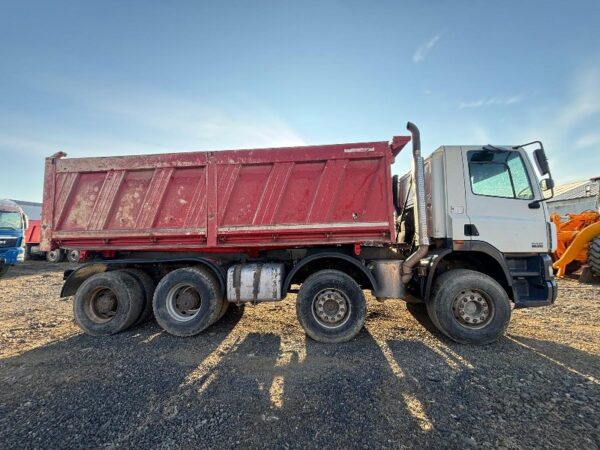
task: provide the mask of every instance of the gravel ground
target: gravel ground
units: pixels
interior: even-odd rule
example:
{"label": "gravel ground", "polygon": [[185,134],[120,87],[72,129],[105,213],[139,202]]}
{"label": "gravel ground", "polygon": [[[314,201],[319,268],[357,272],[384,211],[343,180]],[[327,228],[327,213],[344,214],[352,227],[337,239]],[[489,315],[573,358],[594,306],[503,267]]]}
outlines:
{"label": "gravel ground", "polygon": [[71,302],[58,297],[66,264],[52,265],[39,261],[13,268],[0,282],[0,448],[182,447],[355,448],[369,447],[482,448],[600,448],[600,285],[581,285],[571,280],[561,281],[558,303],[552,307],[515,311],[507,336],[494,345],[480,347],[455,344],[436,332],[421,309],[408,309],[403,302],[370,302],[366,327],[356,339],[343,345],[323,345],[306,338],[296,320],[293,297],[281,303],[230,309],[223,320],[195,338],[177,338],[163,333],[154,321],[109,338],[82,335],[72,321]]}

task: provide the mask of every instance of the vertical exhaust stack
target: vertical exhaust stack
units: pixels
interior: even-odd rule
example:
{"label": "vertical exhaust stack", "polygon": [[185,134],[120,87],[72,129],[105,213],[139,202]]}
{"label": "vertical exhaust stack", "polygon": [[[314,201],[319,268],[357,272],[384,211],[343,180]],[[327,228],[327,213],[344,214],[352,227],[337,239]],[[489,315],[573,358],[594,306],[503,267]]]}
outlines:
{"label": "vertical exhaust stack", "polygon": [[407,284],[412,278],[413,269],[418,263],[420,259],[427,255],[429,248],[430,242],[428,234],[428,229],[426,208],[425,193],[424,160],[421,153],[420,133],[416,125],[408,121],[407,128],[412,133],[413,161],[413,172],[412,176],[415,187],[414,193],[415,197],[415,227],[418,237],[418,249],[405,260],[402,266],[402,276],[401,280],[403,284]]}

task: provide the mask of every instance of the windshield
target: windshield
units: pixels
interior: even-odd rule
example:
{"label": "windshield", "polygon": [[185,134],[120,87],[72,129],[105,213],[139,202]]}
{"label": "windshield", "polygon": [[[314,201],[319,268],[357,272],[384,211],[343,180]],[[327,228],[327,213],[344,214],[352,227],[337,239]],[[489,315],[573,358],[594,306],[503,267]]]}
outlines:
{"label": "windshield", "polygon": [[0,229],[4,228],[5,229],[21,229],[21,217],[20,213],[16,212],[12,212],[0,211]]}

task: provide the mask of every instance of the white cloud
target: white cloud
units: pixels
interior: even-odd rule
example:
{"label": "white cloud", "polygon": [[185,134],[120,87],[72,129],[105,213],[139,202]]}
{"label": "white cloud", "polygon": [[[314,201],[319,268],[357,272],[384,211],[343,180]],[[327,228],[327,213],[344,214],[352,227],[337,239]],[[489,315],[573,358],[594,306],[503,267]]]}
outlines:
{"label": "white cloud", "polygon": [[600,69],[594,68],[577,75],[571,90],[571,100],[563,107],[560,119],[563,124],[568,125],[572,125],[600,113]]}
{"label": "white cloud", "polygon": [[537,139],[543,141],[554,177],[560,183],[578,180],[584,180],[593,176],[597,176],[600,165],[600,134],[597,127],[600,122],[600,70],[594,68],[579,71],[573,78],[565,96],[556,95],[556,99],[530,110],[529,118],[525,120],[523,126],[514,126],[510,128],[508,142],[525,142]]}
{"label": "white cloud", "polygon": [[282,146],[304,145],[304,141],[284,120],[271,110],[256,104],[245,105],[237,104],[231,108],[221,108],[208,105],[204,102],[193,101],[159,93],[143,93],[139,95],[93,98],[90,102],[92,107],[102,111],[169,134],[176,134],[190,145],[210,145],[239,147]]}
{"label": "white cloud", "polygon": [[515,104],[521,102],[524,98],[520,95],[513,95],[513,96],[502,98],[504,97],[496,97],[484,98],[473,101],[462,102],[458,105],[461,109],[472,108],[478,108],[490,106],[507,106]]}
{"label": "white cloud", "polygon": [[[97,137],[99,143],[106,143],[109,138],[131,146],[133,150],[121,147],[121,152],[139,153],[155,151],[215,150],[225,148],[250,148],[305,145],[305,141],[284,119],[271,109],[255,101],[243,100],[231,105],[213,105],[204,100],[178,96],[164,91],[137,86],[122,86],[116,89],[93,85],[76,85],[72,82],[67,84],[58,81],[41,87],[42,90],[63,96],[81,105],[86,112],[99,115],[105,120],[127,123],[140,129],[134,133],[136,143],[128,143],[132,134],[127,131],[115,131],[109,136],[84,136],[89,142],[85,147],[94,153],[102,154],[103,150],[95,143],[88,140]],[[150,144],[146,145],[138,136],[149,136]],[[84,143],[71,135],[71,143],[78,144]],[[47,133],[41,140],[50,140]],[[30,139],[23,139],[23,144]]]}
{"label": "white cloud", "polygon": [[471,124],[471,135],[474,143],[481,144],[487,144],[492,142],[489,131],[481,125],[477,124]]}
{"label": "white cloud", "polygon": [[417,48],[413,56],[413,62],[418,63],[424,61],[426,57],[433,47],[434,47],[441,37],[441,34],[437,34],[428,41]]}
{"label": "white cloud", "polygon": [[52,133],[36,132],[34,137],[26,137],[16,134],[11,135],[3,134],[0,138],[0,156],[5,152],[18,152],[22,155],[36,159],[40,157],[48,157],[59,151],[64,151],[71,157],[79,157],[89,155],[96,155],[109,156],[131,154],[139,154],[164,151],[164,147],[157,145],[142,143],[134,141],[112,139],[100,136],[88,135],[84,137],[72,136],[58,136]]}
{"label": "white cloud", "polygon": [[600,152],[600,133],[591,133],[585,134],[575,140],[575,148],[581,149],[590,148],[596,147]]}

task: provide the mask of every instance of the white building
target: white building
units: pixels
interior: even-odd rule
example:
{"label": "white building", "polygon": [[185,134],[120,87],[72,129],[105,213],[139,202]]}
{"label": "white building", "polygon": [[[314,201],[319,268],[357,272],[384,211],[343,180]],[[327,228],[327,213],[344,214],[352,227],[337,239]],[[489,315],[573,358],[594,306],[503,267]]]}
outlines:
{"label": "white building", "polygon": [[554,197],[546,202],[550,213],[557,213],[560,215],[564,215],[568,213],[579,213],[588,210],[599,211],[599,193],[600,177],[596,177],[589,180],[580,181],[558,186],[554,189]]}
{"label": "white building", "polygon": [[32,202],[17,200],[12,200],[19,205],[23,210],[29,219],[34,220],[41,220],[41,215],[42,203]]}

